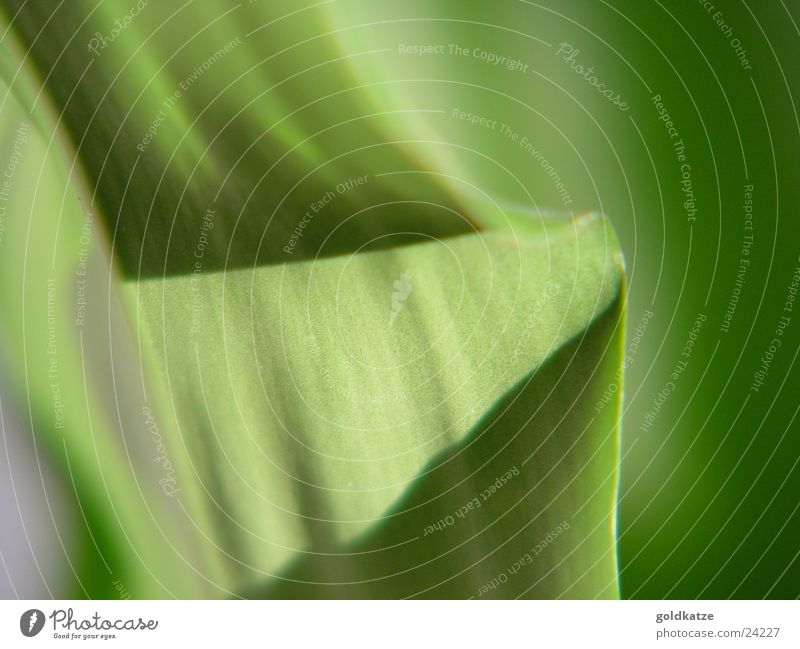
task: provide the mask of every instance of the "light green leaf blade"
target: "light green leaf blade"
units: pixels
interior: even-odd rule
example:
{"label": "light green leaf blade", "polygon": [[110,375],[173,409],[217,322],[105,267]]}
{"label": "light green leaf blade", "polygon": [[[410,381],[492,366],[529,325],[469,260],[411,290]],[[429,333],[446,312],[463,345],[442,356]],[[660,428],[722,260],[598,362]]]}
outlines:
{"label": "light green leaf blade", "polygon": [[[49,10],[29,9],[16,25],[47,84],[36,111],[46,137],[62,110],[67,156],[86,172],[85,204],[113,234],[113,260],[123,275],[104,267],[102,245],[92,270],[104,269],[89,316],[100,352],[88,369],[68,295],[80,260],[80,208],[72,201],[53,210],[35,202],[30,213],[45,233],[59,217],[71,231],[17,240],[28,256],[59,248],[58,276],[66,276],[59,339],[73,341],[61,372],[88,380],[73,386],[68,426],[56,428],[44,416],[36,431],[56,452],[86,453],[78,468],[78,494],[101,555],[114,555],[133,596],[449,596],[609,597],[617,595],[613,525],[619,404],[596,407],[620,364],[623,271],[618,244],[606,220],[596,216],[555,216],[516,206],[526,193],[504,179],[487,195],[469,188],[492,164],[460,165],[428,141],[414,145],[411,133],[420,122],[395,115],[408,107],[389,96],[341,89],[364,72],[324,56],[342,45],[338,36],[292,57],[264,55],[297,37],[275,29],[236,47],[232,70],[249,71],[234,88],[230,69],[210,69],[169,113],[169,121],[142,151],[136,148],[163,104],[197,64],[243,35],[247,19],[199,8],[179,57],[160,25],[171,20],[167,8],[151,8],[88,68],[73,32],[92,36],[123,4],[103,3],[95,13],[69,8],[36,39]],[[42,304],[47,272],[24,284],[20,306],[5,317],[17,369],[33,377],[29,394],[35,409],[47,413],[50,397],[45,362],[33,364],[27,341],[47,341],[46,319],[30,329],[30,303]],[[22,102],[39,95],[35,74],[26,68],[14,88]],[[83,569],[89,596],[108,592],[95,561]],[[48,184],[63,193],[69,180],[50,152]],[[462,517],[455,514],[509,473],[513,476]],[[322,111],[312,105],[326,88],[339,96]],[[291,239],[300,219],[314,213],[302,237]],[[330,117],[366,113],[350,124]],[[302,70],[303,80],[271,90]],[[248,106],[239,122],[219,122]],[[397,145],[397,130],[408,129],[407,143]],[[20,268],[20,256],[10,256],[9,271]],[[536,561],[516,566],[537,547]],[[336,28],[329,15],[318,26]],[[57,109],[45,113],[49,95]]]}

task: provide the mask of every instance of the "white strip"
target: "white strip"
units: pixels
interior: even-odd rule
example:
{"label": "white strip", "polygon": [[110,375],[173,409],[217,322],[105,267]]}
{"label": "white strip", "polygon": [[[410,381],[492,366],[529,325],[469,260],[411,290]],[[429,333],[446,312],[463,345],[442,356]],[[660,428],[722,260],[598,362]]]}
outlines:
{"label": "white strip", "polygon": [[[638,601],[616,602],[567,601],[450,602],[228,601],[127,601],[84,602],[0,601],[0,647],[88,646],[145,647],[223,646],[227,649],[250,646],[271,647],[415,648],[432,647],[587,647],[752,646],[768,648],[800,647],[800,604],[796,601]],[[102,630],[104,626],[123,626],[129,619],[128,626],[156,627],[138,630]],[[34,637],[25,637],[20,627],[33,630],[42,627]],[[702,632],[713,637],[688,636]],[[666,621],[658,615],[670,614]]]}

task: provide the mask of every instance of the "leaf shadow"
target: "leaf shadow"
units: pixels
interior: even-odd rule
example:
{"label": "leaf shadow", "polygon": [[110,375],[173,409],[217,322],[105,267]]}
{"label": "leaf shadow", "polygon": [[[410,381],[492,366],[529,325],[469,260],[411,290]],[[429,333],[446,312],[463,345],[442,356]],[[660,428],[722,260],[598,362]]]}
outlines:
{"label": "leaf shadow", "polygon": [[[562,347],[493,406],[461,441],[431,460],[392,508],[363,535],[324,553],[303,553],[268,583],[243,589],[242,596],[257,598],[491,598],[558,598],[617,597],[615,543],[613,527],[617,477],[619,403],[613,402],[597,413],[596,402],[613,379],[621,360],[620,297],[581,334]],[[333,535],[335,523],[319,523],[319,533]]]}

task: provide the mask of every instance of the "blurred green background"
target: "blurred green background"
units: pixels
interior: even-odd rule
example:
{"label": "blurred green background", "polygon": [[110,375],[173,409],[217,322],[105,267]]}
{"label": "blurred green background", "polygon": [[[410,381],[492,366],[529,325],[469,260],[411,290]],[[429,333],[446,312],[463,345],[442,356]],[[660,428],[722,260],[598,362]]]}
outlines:
{"label": "blurred green background", "polygon": [[[399,147],[389,162],[366,151],[352,166],[395,165],[401,160],[469,181],[505,206],[526,204],[530,193],[537,208],[571,212],[603,211],[613,223],[625,254],[628,278],[628,331],[617,531],[621,595],[630,598],[795,598],[800,596],[800,442],[797,355],[800,343],[800,308],[791,301],[800,282],[800,156],[800,121],[796,107],[800,77],[800,7],[797,2],[520,1],[371,3],[346,0],[324,3],[191,3],[148,7],[107,47],[94,56],[86,44],[131,8],[127,2],[76,2],[69,12],[4,0],[4,14],[52,95],[55,106],[84,105],[66,114],[64,128],[89,135],[82,144],[92,179],[110,173],[129,178],[133,195],[141,178],[164,177],[154,204],[169,206],[187,173],[199,190],[250,154],[250,136],[304,104],[345,87],[358,88],[277,127],[264,158],[277,161],[302,138],[354,115],[386,111],[357,130],[317,141],[303,164],[317,165],[360,138],[417,139],[423,142]],[[148,146],[136,168],[104,170],[105,158],[136,146],[176,84],[219,48],[244,35],[257,41],[202,74],[203,95],[185,94],[157,134],[160,148]],[[185,272],[141,226],[151,206],[142,204],[122,228],[117,253],[121,272],[131,275]],[[242,267],[281,257],[280,246],[255,249],[256,216],[248,220],[246,194],[266,169],[248,171],[242,162],[227,188],[244,218],[235,240]],[[461,182],[420,183],[413,190],[421,198],[448,194],[469,214],[481,199]],[[79,81],[86,75],[97,88],[111,88],[109,114],[121,115],[135,105],[128,124],[92,119],[95,106]],[[325,243],[331,256],[354,248],[382,232],[355,229]],[[283,207],[287,233],[314,189],[301,185]],[[213,146],[219,168],[205,158],[195,169],[186,166],[205,144],[204,134],[226,132]],[[264,79],[286,79],[285,104],[259,99]],[[107,214],[120,214],[124,198],[113,181],[99,198]],[[202,102],[242,76],[233,106],[222,95],[211,111]],[[413,227],[434,236],[451,227],[422,215]],[[194,241],[195,234],[178,220],[176,240]],[[17,79],[17,62],[3,61],[5,80]],[[262,185],[257,199],[270,205],[278,200]],[[340,62],[291,76],[330,58]],[[388,184],[388,194],[405,195],[405,186]],[[312,255],[322,239],[303,242]],[[208,263],[224,265],[224,254]],[[174,161],[162,153],[179,151]]]}

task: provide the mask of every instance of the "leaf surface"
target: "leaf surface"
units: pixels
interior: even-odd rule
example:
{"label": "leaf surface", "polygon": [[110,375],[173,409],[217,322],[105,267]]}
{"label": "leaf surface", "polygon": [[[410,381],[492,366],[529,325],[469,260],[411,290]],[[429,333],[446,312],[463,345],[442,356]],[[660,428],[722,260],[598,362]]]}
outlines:
{"label": "leaf surface", "polygon": [[[618,394],[604,407],[597,406],[620,366],[623,269],[618,243],[605,218],[554,214],[522,206],[527,193],[490,158],[464,158],[453,143],[463,136],[406,104],[425,97],[423,81],[408,95],[364,89],[392,63],[374,70],[351,62],[365,39],[341,37],[346,14],[312,9],[303,22],[274,8],[229,8],[222,3],[202,3],[188,19],[178,8],[149,6],[107,47],[87,59],[86,44],[129,8],[123,3],[74,4],[53,9],[6,4],[22,46],[2,70],[21,106],[8,96],[2,112],[7,141],[25,111],[37,116],[25,183],[37,190],[23,195],[17,213],[29,215],[34,234],[19,220],[5,242],[3,291],[16,306],[2,314],[9,357],[25,383],[37,440],[47,442],[71,475],[92,549],[75,573],[88,596],[104,595],[118,572],[133,596],[452,597],[616,597],[613,520],[618,448]],[[47,340],[56,335],[65,420],[54,420]],[[87,256],[91,254],[89,303],[80,325],[75,311]],[[82,237],[87,212],[112,243]],[[58,301],[54,314],[46,296],[53,281]],[[266,27],[254,34],[253,15]]]}

